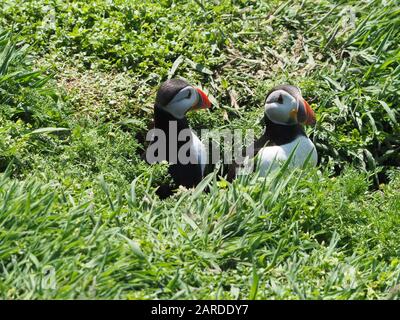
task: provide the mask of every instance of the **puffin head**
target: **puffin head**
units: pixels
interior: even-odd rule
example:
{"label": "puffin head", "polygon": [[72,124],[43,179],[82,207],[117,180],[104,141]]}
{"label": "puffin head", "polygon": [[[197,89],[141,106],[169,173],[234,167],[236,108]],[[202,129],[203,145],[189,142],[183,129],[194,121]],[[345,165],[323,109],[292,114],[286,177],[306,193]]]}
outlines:
{"label": "puffin head", "polygon": [[157,93],[155,107],[164,110],[175,118],[180,119],[184,118],[186,113],[190,110],[210,108],[211,104],[206,94],[201,90],[190,85],[185,81],[178,79],[169,79],[161,85]]}
{"label": "puffin head", "polygon": [[315,124],[316,121],[314,112],[302,96],[299,88],[291,85],[281,85],[273,88],[267,95],[265,106],[265,115],[272,123],[290,126],[300,124],[311,125]]}

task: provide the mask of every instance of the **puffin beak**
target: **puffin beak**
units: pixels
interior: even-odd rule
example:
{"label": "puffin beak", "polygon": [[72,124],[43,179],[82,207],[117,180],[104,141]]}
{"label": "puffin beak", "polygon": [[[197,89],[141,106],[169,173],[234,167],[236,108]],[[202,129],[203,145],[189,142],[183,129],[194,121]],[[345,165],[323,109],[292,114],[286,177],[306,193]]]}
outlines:
{"label": "puffin beak", "polygon": [[305,125],[313,125],[316,123],[316,119],[314,111],[313,111],[309,105],[306,100],[303,99],[303,101],[305,109],[306,114],[306,118],[304,122]]}
{"label": "puffin beak", "polygon": [[191,110],[203,109],[207,109],[211,107],[211,103],[209,99],[205,93],[200,89],[199,88],[195,88],[198,93],[198,96],[199,98],[196,104],[192,106]]}

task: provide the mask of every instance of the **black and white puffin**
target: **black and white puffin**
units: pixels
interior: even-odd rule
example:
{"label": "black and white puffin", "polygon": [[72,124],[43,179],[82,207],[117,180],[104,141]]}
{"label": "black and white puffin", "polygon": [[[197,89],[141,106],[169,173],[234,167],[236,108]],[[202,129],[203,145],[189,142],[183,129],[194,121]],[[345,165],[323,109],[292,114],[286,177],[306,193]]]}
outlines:
{"label": "black and white puffin", "polygon": [[[303,129],[303,125],[314,125],[316,121],[314,112],[303,97],[299,88],[291,85],[278,85],[268,92],[265,102],[264,109],[264,122],[266,127],[262,136],[254,142],[252,146],[248,147],[242,155],[246,157],[243,166],[248,166],[252,158],[257,157],[257,166],[260,176],[264,176],[268,171],[279,166],[279,163],[288,160],[293,151],[291,165],[295,167],[301,167],[306,163],[316,167],[318,159],[316,148]],[[235,176],[239,166],[234,163],[231,167],[228,173],[228,180],[232,180]]]}
{"label": "black and white puffin", "polygon": [[[211,104],[206,94],[201,90],[192,86],[185,81],[178,79],[169,79],[162,84],[157,93],[154,108],[154,128],[163,131],[166,137],[164,146],[166,151],[161,160],[165,160],[169,163],[169,167],[168,171],[174,182],[174,186],[159,186],[158,195],[163,198],[172,194],[172,190],[176,188],[180,185],[189,188],[195,187],[202,179],[205,173],[205,166],[207,162],[207,154],[205,146],[190,128],[186,117],[186,113],[191,110],[211,108]],[[184,147],[185,154],[189,156],[190,161],[182,160],[179,154],[182,147]],[[147,151],[152,147],[151,143]],[[176,128],[176,130],[169,130],[172,128]],[[182,140],[182,133],[184,138]]]}

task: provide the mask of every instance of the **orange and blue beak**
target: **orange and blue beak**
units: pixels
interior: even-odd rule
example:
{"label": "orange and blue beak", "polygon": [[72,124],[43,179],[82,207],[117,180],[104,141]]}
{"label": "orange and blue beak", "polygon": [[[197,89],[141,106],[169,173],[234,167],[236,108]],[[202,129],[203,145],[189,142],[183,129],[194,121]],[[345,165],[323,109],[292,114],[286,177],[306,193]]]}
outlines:
{"label": "orange and blue beak", "polygon": [[200,89],[199,88],[195,88],[198,94],[198,100],[196,104],[192,106],[191,110],[203,109],[207,109],[211,107],[211,103],[209,99],[205,93]]}
{"label": "orange and blue beak", "polygon": [[301,99],[303,100],[299,103],[299,109],[297,113],[297,118],[298,122],[303,124],[306,125],[314,125],[316,122],[316,117],[314,112],[308,103],[305,99]]}

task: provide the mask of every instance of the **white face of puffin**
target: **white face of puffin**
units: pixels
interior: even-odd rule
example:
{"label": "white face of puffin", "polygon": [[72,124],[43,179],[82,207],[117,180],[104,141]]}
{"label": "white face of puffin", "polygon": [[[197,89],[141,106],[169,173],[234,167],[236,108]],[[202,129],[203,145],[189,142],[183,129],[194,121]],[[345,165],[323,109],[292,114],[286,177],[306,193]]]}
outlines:
{"label": "white face of puffin", "polygon": [[166,111],[171,114],[174,118],[178,119],[182,119],[189,110],[193,110],[201,108],[207,108],[211,105],[207,97],[200,89],[196,89],[191,86],[187,86],[180,90],[168,104],[164,109]]}
{"label": "white face of puffin", "polygon": [[268,95],[265,105],[265,115],[274,123],[284,125],[307,124],[311,124],[315,123],[315,115],[314,113],[306,101],[302,98],[300,90],[296,87],[291,86],[291,90],[296,90],[296,96],[294,96],[284,89],[279,89],[275,90]]}

